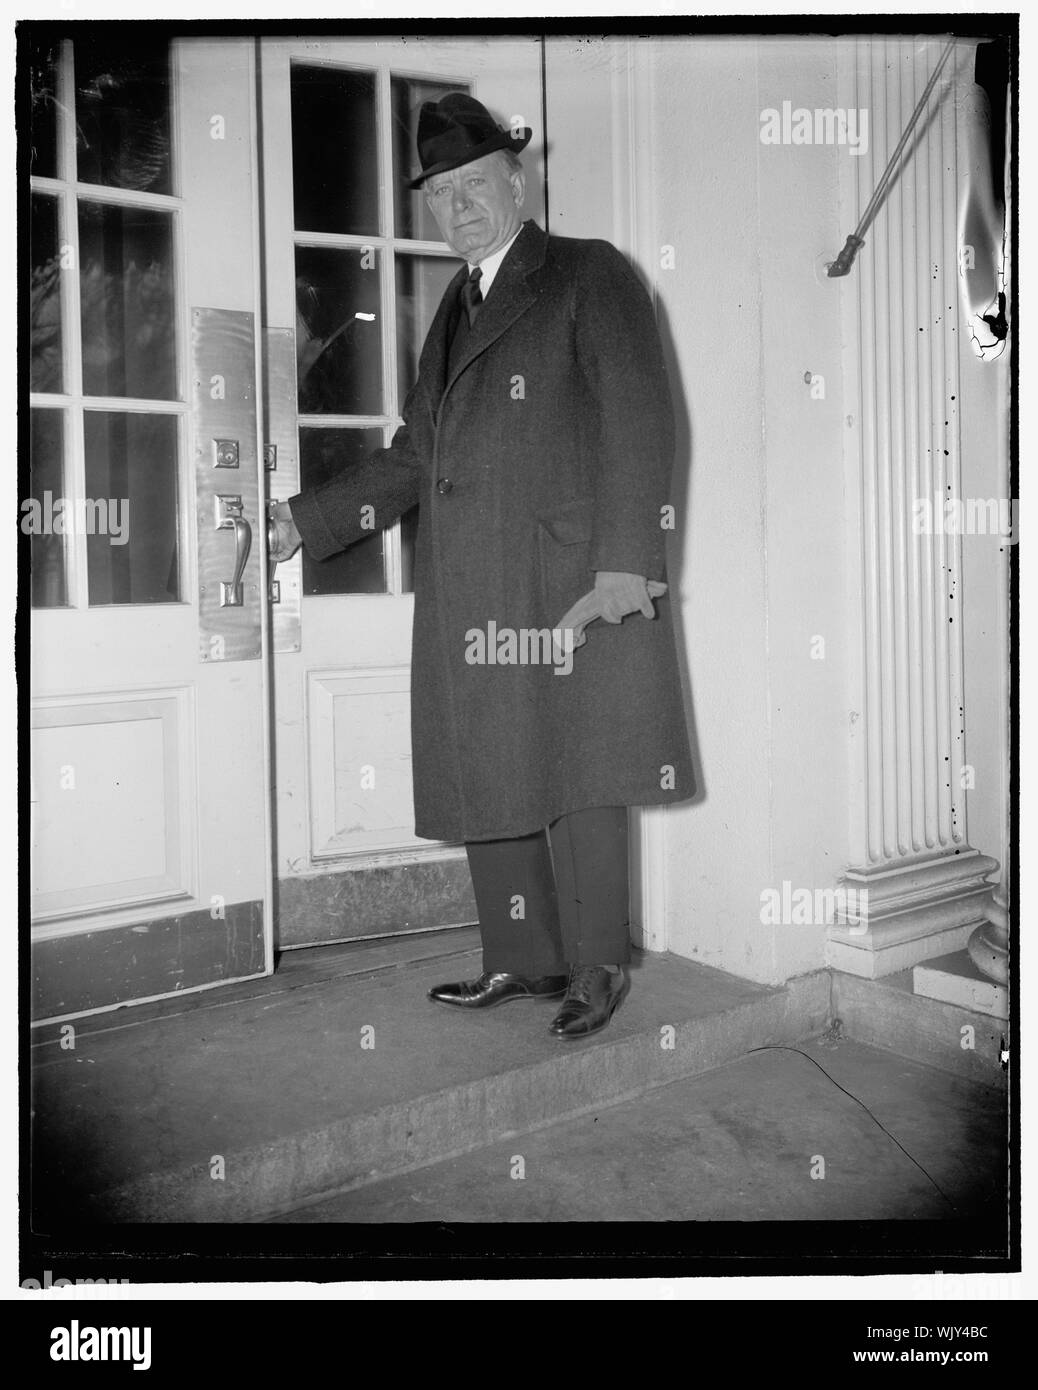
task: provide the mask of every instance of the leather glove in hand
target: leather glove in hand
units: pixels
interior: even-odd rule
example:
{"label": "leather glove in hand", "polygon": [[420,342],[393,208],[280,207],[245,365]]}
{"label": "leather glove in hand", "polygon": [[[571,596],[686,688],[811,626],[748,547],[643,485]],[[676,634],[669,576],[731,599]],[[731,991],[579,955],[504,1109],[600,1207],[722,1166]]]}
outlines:
{"label": "leather glove in hand", "polygon": [[660,581],[646,580],[643,576],[620,572],[598,571],[596,575],[595,588],[580,599],[570,608],[557,625],[556,632],[572,631],[571,650],[583,645],[587,641],[584,628],[599,617],[612,624],[620,623],[625,615],[640,612],[649,619],[656,615],[652,600],[666,592],[668,585]]}

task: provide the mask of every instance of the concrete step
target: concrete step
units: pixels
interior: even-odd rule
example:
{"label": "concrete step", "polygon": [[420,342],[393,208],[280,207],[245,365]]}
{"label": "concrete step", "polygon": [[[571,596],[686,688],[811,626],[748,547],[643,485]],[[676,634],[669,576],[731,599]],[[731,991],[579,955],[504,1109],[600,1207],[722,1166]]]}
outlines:
{"label": "concrete step", "polygon": [[965,950],[930,959],[913,967],[913,993],[962,1007],[969,1011],[1006,1022],[1009,1017],[1009,993],[1008,984],[991,979],[979,970],[968,952]]}
{"label": "concrete step", "polygon": [[877,979],[869,979],[833,970],[832,1011],[847,1036],[954,1074],[964,1079],[1003,1090],[1008,1085],[1007,1068],[1010,1051],[1010,1022],[956,1003],[915,993],[913,968]]}
{"label": "concrete step", "polygon": [[33,1051],[33,1214],[38,1231],[70,1221],[135,1222],[250,1221],[284,1212],[325,1193],[368,1184],[644,1091],[718,1067],[765,1043],[794,1043],[822,1032],[828,1019],[830,979],[824,970],[772,990],[669,955],[638,955],[632,970],[632,993],[607,1029],[584,1042],[560,1043],[546,1032],[557,1005],[552,1001],[517,1001],[484,1013],[462,1014],[425,998],[431,985],[480,973],[477,933],[455,931],[386,942],[287,953],[272,979],[216,990],[175,1001],[97,1016],[77,1024],[73,1049],[59,1026],[40,1030]]}
{"label": "concrete step", "polygon": [[632,1099],[500,1140],[460,1156],[323,1199],[274,1219],[275,1224],[525,1222],[955,1221],[965,1219],[990,1230],[989,1253],[1000,1254],[1005,1241],[1006,1109],[1000,1093],[878,1049],[831,1037],[801,1043],[798,1051],[765,1049],[700,1075],[669,1082]]}

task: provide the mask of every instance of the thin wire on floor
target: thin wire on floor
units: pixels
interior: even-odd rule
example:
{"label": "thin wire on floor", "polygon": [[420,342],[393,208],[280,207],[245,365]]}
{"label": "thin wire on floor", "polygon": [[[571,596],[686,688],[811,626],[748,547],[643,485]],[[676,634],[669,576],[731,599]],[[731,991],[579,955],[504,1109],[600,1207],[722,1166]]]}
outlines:
{"label": "thin wire on floor", "polygon": [[843,1086],[815,1059],[801,1049],[785,1045],[771,1044],[748,1049],[750,1053],[777,1050],[792,1052],[805,1058],[818,1068],[834,1086],[858,1104],[881,1130],[918,1169],[958,1216],[959,1212],[957,1206],[931,1175],[881,1122],[864,1102]]}

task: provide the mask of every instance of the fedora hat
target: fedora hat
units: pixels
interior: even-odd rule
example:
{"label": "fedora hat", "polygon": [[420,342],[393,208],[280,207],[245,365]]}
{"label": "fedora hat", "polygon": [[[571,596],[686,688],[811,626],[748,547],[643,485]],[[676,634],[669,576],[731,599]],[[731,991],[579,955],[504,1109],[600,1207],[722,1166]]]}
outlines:
{"label": "fedora hat", "polygon": [[417,136],[421,173],[410,180],[409,186],[416,189],[430,176],[456,168],[498,150],[507,149],[517,153],[527,146],[532,134],[531,128],[522,127],[517,135],[499,126],[485,106],[467,93],[451,91],[438,100],[424,102],[420,108]]}

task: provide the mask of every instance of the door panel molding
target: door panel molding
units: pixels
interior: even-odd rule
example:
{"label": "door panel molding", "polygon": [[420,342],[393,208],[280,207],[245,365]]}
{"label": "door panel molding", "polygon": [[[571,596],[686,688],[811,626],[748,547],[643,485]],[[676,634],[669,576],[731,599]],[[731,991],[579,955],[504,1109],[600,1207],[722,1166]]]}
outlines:
{"label": "door panel molding", "polygon": [[389,667],[355,667],[307,671],[307,765],[310,777],[309,815],[310,859],[312,863],[355,858],[389,850],[403,850],[411,854],[443,848],[413,835],[410,727],[410,667],[400,665]]}
{"label": "door panel molding", "polygon": [[[32,835],[34,924],[62,922],[62,933],[75,926],[69,919],[103,911],[195,897],[197,889],[197,801],[194,772],[195,747],[193,690],[186,686],[158,690],[98,692],[33,700],[31,718],[33,749]],[[127,873],[131,865],[151,872]],[[98,929],[96,920],[81,929]]]}

